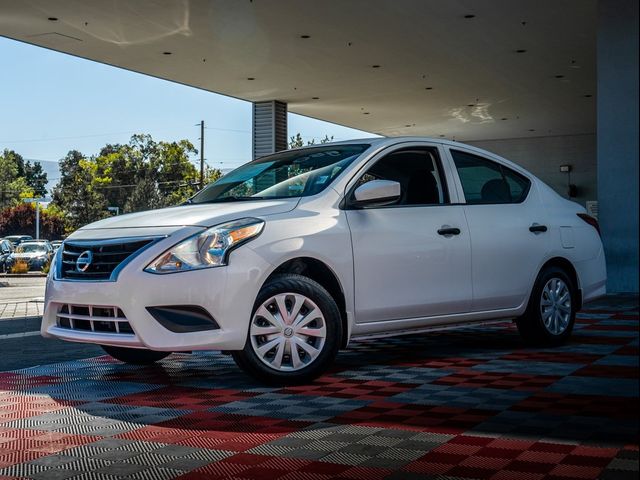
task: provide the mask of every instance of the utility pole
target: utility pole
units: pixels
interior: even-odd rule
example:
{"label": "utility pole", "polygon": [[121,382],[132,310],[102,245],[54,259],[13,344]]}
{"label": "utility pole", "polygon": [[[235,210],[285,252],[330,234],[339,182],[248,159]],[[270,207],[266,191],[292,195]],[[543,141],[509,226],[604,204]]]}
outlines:
{"label": "utility pole", "polygon": [[43,197],[41,198],[24,198],[22,202],[29,203],[35,203],[36,205],[35,234],[36,240],[39,240],[40,234],[40,203],[49,200]]}
{"label": "utility pole", "polygon": [[40,239],[40,200],[36,201],[36,240]]}
{"label": "utility pole", "polygon": [[204,188],[204,128],[205,130],[204,123],[204,119],[200,123],[200,131],[201,129],[200,138],[200,177],[199,188],[200,190]]}

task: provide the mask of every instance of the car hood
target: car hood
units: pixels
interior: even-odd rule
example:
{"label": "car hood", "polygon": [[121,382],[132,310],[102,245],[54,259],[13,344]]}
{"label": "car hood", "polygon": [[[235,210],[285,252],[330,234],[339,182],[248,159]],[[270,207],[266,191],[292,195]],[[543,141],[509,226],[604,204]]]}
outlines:
{"label": "car hood", "polygon": [[192,205],[186,205],[117,216],[106,219],[84,226],[80,230],[147,228],[152,227],[174,227],[195,226],[208,227],[225,222],[245,217],[260,217],[288,212],[294,209],[299,201],[299,197],[289,199],[244,201],[225,203],[215,203]]}

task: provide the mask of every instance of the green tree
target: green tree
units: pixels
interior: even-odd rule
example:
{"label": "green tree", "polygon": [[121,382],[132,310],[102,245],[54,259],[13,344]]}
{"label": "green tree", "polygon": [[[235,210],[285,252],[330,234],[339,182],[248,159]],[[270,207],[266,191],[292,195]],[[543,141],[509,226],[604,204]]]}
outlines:
{"label": "green tree", "polygon": [[[291,137],[289,143],[289,148],[299,148],[305,146],[303,139],[300,133],[298,133]],[[319,143],[320,144],[330,143],[334,137],[332,136],[325,135],[325,137],[320,140]],[[316,143],[314,138],[306,143],[307,146],[313,145],[317,144]]]}
{"label": "green tree", "polygon": [[[199,181],[199,172],[190,159],[198,152],[187,139],[173,142],[154,141],[150,135],[133,135],[128,144],[106,144],[95,157],[87,158],[79,151],[71,151],[60,163],[61,177],[53,192],[53,205],[67,213],[70,227],[76,228],[109,215],[107,207],[117,207],[122,214],[179,204],[196,193]],[[218,169],[206,168],[204,180],[208,183],[222,176]]]}
{"label": "green tree", "polygon": [[25,173],[24,177],[28,186],[33,190],[35,196],[40,197],[46,196],[47,192],[46,186],[48,181],[47,174],[43,169],[41,163],[36,161],[32,164],[27,160],[24,164],[24,169]]}
{"label": "green tree", "polygon": [[108,216],[106,199],[99,189],[105,182],[97,176],[97,165],[93,160],[85,158],[81,152],[72,149],[60,162],[61,177],[53,192],[53,204],[66,212],[69,226],[74,229],[79,228],[84,225]]}
{"label": "green tree", "polygon": [[34,197],[34,192],[23,175],[21,175],[21,170],[24,171],[24,163],[21,156],[11,150],[5,149],[0,156],[0,208],[19,204],[23,198]]}
{"label": "green tree", "polygon": [[[23,203],[18,205],[0,210],[0,237],[4,236],[22,234],[28,234],[35,235],[35,221],[36,213],[34,204],[30,203]],[[45,208],[41,208],[40,215],[40,238],[55,239],[61,238],[65,232],[65,220],[63,216],[54,209]]]}
{"label": "green tree", "polygon": [[[174,205],[182,203],[196,192],[199,179],[199,172],[189,158],[198,153],[191,142],[184,140],[174,142],[154,141],[150,135],[133,135],[127,145],[107,145],[96,158],[98,176],[105,185],[103,191],[109,206],[117,207],[123,212],[131,212]],[[207,168],[205,179],[210,182],[220,176],[219,170]]]}
{"label": "green tree", "polygon": [[29,160],[25,161],[23,157],[13,150],[5,149],[3,155],[7,160],[15,164],[17,168],[17,177],[23,177],[35,196],[42,197],[46,195],[47,174],[44,171],[40,162],[36,161],[32,164]]}

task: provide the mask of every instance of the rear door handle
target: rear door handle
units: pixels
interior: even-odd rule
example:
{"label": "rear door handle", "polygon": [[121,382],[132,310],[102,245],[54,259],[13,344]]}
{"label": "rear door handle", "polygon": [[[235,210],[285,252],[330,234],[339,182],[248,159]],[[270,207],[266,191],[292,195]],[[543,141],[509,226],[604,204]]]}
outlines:
{"label": "rear door handle", "polygon": [[529,227],[529,231],[533,233],[540,233],[545,232],[548,230],[547,226],[543,225],[536,224],[534,223]]}
{"label": "rear door handle", "polygon": [[461,232],[459,228],[451,227],[444,227],[438,230],[437,229],[437,233],[444,236],[451,235],[459,235]]}

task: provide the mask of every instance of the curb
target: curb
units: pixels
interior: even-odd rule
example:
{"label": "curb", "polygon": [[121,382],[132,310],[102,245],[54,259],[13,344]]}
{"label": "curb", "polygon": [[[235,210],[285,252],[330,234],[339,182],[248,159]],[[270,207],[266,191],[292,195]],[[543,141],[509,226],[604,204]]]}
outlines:
{"label": "curb", "polygon": [[39,273],[33,272],[35,273],[17,274],[6,273],[4,274],[0,274],[0,279],[9,278],[46,278],[47,274],[43,273]]}

